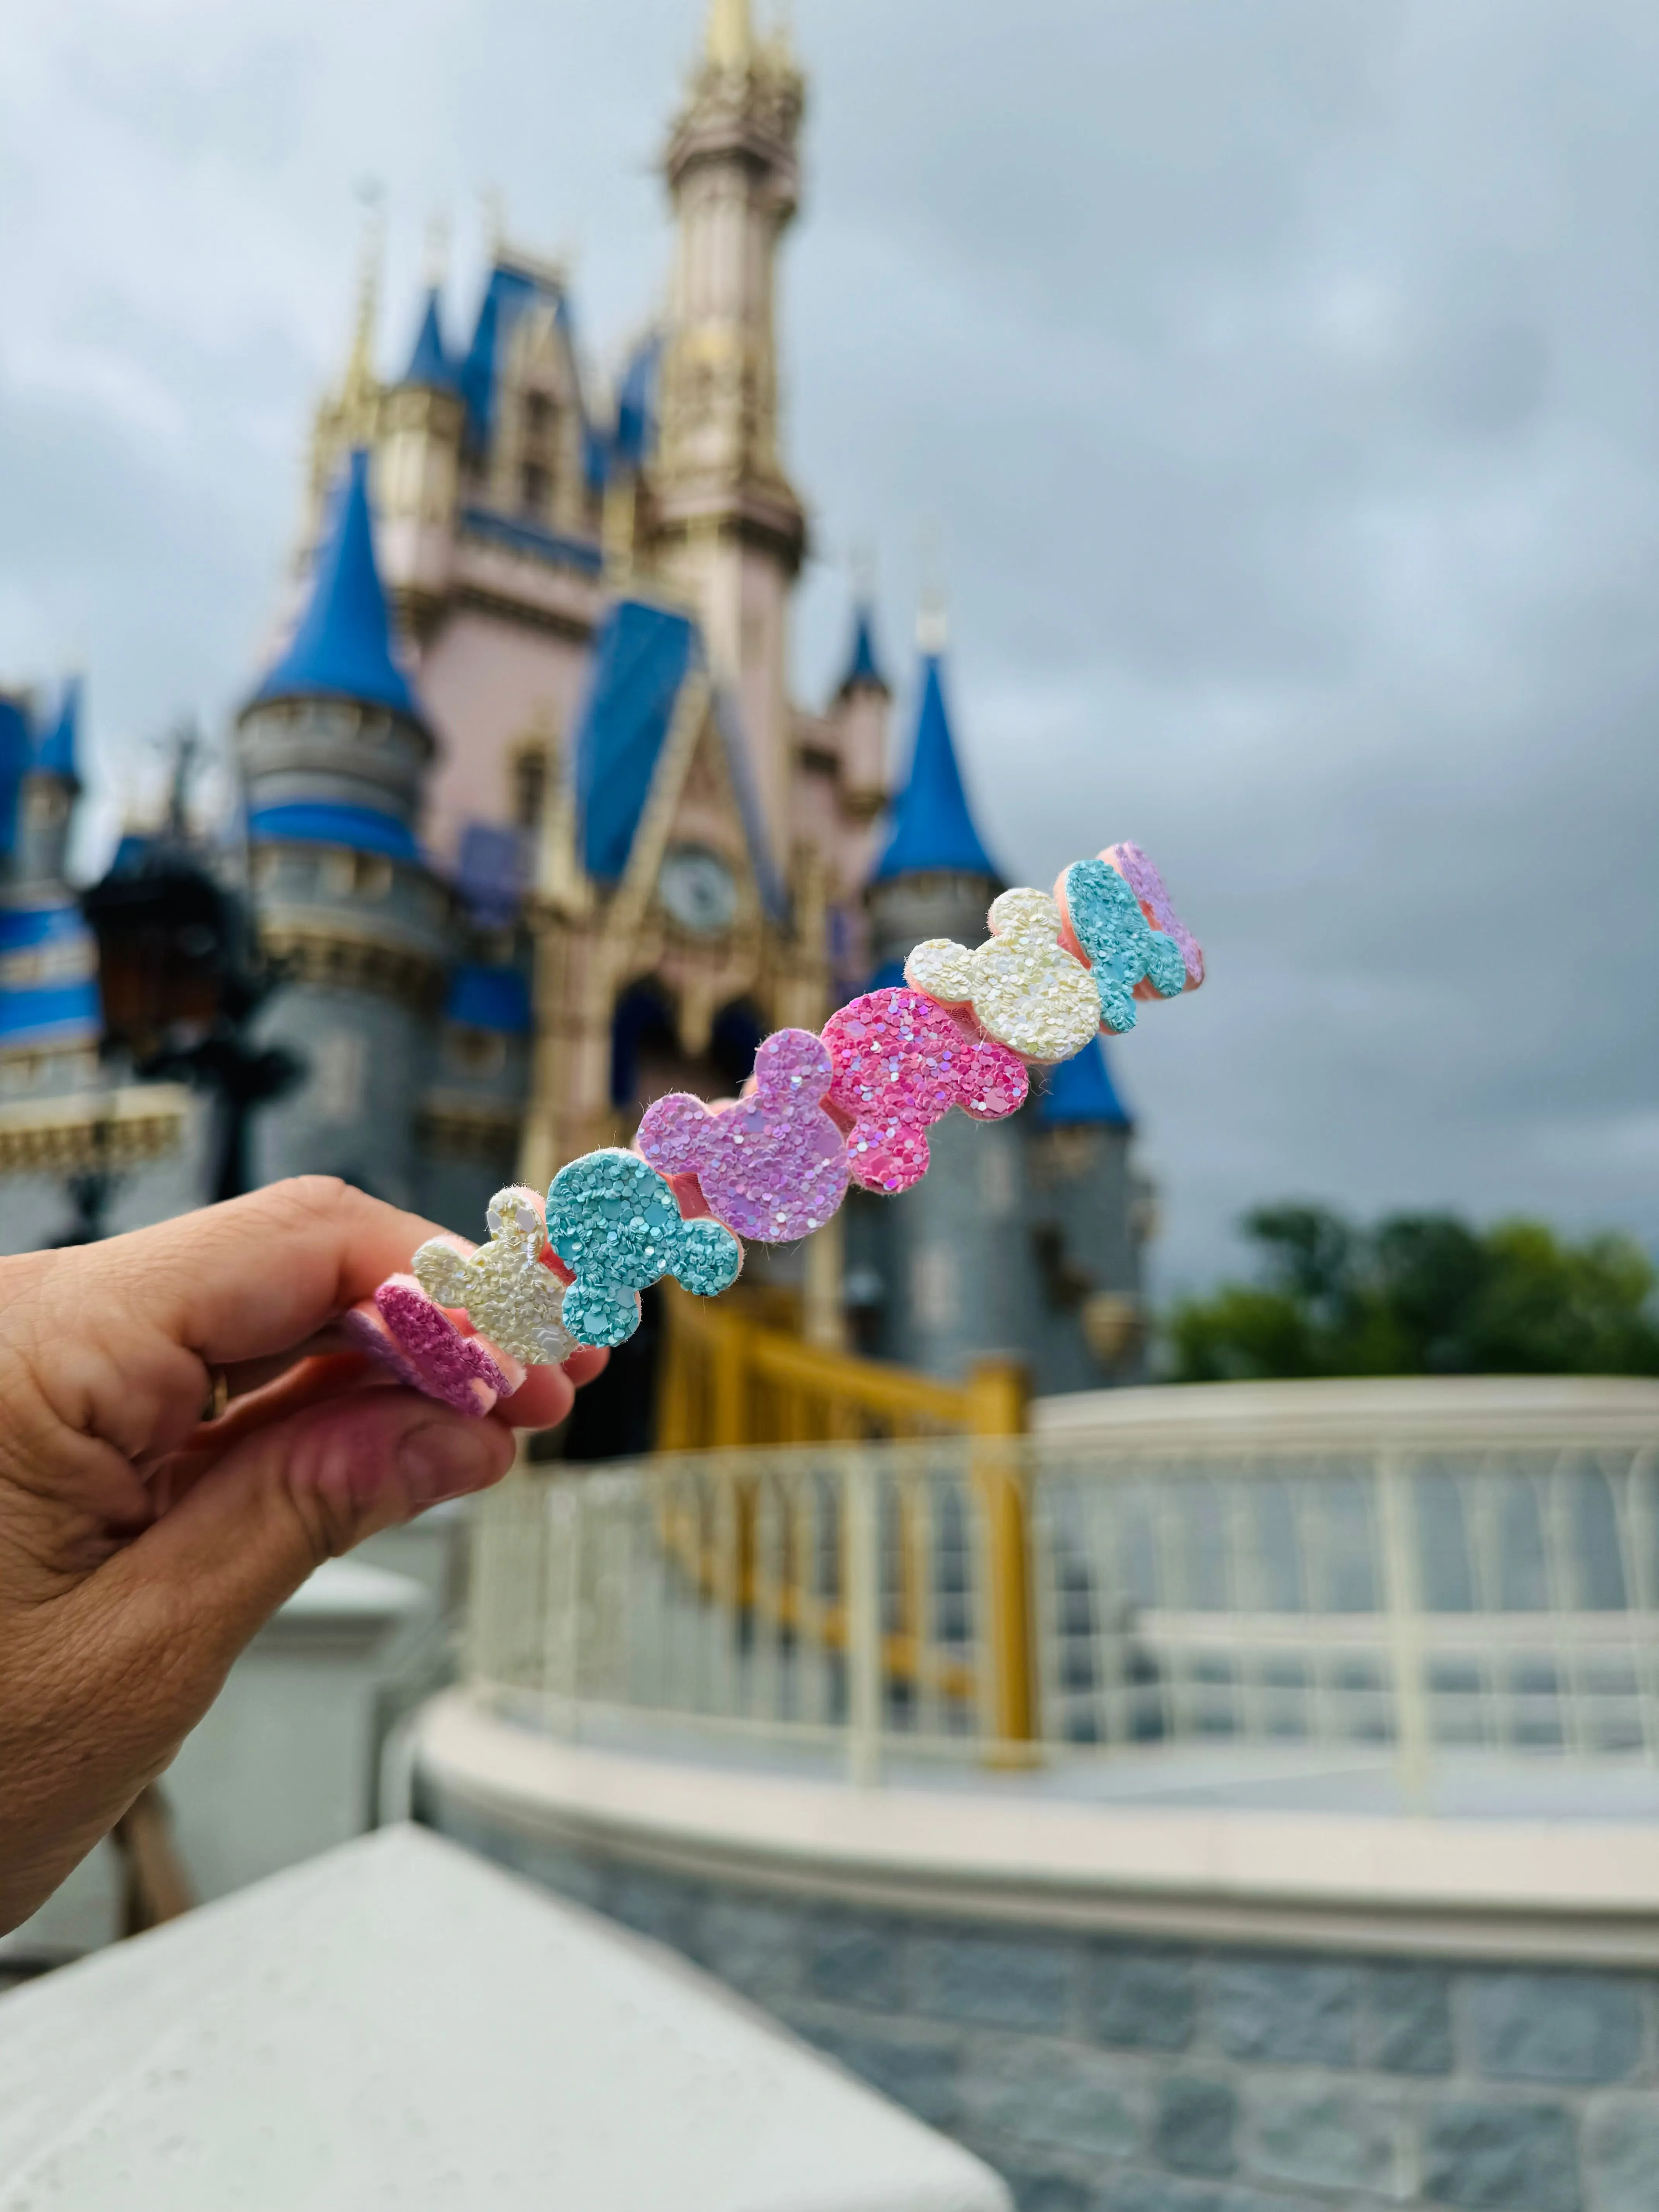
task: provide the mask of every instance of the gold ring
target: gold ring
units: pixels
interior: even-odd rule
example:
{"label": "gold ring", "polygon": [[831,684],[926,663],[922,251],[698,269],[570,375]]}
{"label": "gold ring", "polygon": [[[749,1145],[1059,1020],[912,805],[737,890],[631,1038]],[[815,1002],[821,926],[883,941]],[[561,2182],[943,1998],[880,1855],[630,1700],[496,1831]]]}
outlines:
{"label": "gold ring", "polygon": [[225,1412],[230,1395],[228,1376],[222,1366],[210,1368],[211,1387],[198,1418],[198,1425],[207,1425],[217,1420]]}

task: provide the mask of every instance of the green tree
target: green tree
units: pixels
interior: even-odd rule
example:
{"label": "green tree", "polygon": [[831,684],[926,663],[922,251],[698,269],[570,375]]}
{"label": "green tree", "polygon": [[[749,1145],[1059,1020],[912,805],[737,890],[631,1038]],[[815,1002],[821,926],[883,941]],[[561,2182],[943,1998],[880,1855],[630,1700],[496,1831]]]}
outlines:
{"label": "green tree", "polygon": [[1178,1302],[1165,1324],[1176,1380],[1192,1381],[1423,1373],[1659,1373],[1659,1316],[1655,1305],[1656,1270],[1633,1241],[1611,1233],[1570,1244],[1541,1224],[1513,1220],[1481,1231],[1449,1215],[1393,1215],[1367,1231],[1316,1205],[1285,1204],[1254,1211],[1243,1224],[1261,1259],[1261,1281],[1224,1284],[1210,1297]]}

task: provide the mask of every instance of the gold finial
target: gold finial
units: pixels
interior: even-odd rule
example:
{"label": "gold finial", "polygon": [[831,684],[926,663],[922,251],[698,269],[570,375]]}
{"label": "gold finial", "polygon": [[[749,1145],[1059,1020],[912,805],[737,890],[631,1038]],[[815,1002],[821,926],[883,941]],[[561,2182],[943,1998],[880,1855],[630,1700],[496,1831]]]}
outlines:
{"label": "gold finial", "polygon": [[708,59],[719,69],[737,70],[745,67],[752,58],[753,40],[749,0],[711,0],[707,40]]}
{"label": "gold finial", "polygon": [[374,354],[385,234],[384,190],[377,179],[365,179],[357,185],[356,195],[362,210],[356,313],[352,344],[344,379],[344,396],[348,403],[374,390]]}
{"label": "gold finial", "polygon": [[916,633],[918,649],[927,656],[942,653],[947,642],[948,629],[945,593],[942,584],[942,535],[938,521],[929,518],[920,532],[920,565],[921,579]]}

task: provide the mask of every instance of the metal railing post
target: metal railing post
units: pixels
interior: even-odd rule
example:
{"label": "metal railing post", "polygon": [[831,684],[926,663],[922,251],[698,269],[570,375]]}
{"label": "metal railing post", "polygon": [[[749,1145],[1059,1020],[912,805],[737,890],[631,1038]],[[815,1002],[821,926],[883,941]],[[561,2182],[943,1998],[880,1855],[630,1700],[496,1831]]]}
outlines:
{"label": "metal railing post", "polygon": [[990,1738],[989,1755],[994,1763],[1025,1762],[1011,1747],[1029,1744],[1037,1734],[1037,1708],[1032,1648],[1034,1613],[1024,1472],[1018,1451],[987,1441],[1022,1436],[1027,1425],[1028,1389],[1024,1370],[1012,1360],[992,1359],[978,1363],[970,1377],[968,1390],[973,1485],[981,1521],[981,1557],[984,1563],[986,1625],[983,1649],[989,1677],[981,1698],[981,1723]]}
{"label": "metal railing post", "polygon": [[1427,1803],[1431,1743],[1424,1670],[1421,1600],[1416,1565],[1409,1473],[1405,1463],[1393,1455],[1383,1455],[1376,1462],[1379,1525],[1392,1664],[1397,1768],[1402,1796],[1411,1810],[1424,1811]]}
{"label": "metal railing post", "polygon": [[880,1779],[881,1729],[883,1686],[879,1532],[876,1474],[866,1454],[852,1450],[839,1455],[843,1529],[845,1646],[848,1686],[848,1753],[849,1778],[856,1785],[872,1786]]}

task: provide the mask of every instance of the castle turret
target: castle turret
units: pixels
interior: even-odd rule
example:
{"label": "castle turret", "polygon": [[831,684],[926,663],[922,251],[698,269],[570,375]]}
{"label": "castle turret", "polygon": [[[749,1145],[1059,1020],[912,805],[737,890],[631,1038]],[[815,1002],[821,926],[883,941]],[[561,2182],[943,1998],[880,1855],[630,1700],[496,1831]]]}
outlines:
{"label": "castle turret", "polygon": [[75,800],[81,788],[76,757],[80,696],[77,681],[65,684],[55,713],[38,736],[27,700],[0,695],[0,1097],[58,1096],[86,1087],[95,1077],[97,1045],[101,1030],[95,942],[64,879],[65,853]]}
{"label": "castle turret", "polygon": [[935,615],[925,620],[918,714],[906,782],[893,800],[890,830],[872,875],[868,895],[873,961],[884,981],[893,980],[910,947],[927,938],[943,936],[975,944],[983,934],[986,908],[1006,879],[989,856],[971,815],[957,757],[945,696],[942,623]]}
{"label": "castle turret", "polygon": [[790,586],[804,557],[805,512],[781,462],[775,298],[777,246],[799,203],[798,141],[804,82],[782,37],[757,38],[745,0],[714,0],[705,47],[664,162],[678,229],[660,386],[659,442],[653,479],[657,558],[697,605],[715,678],[737,689],[767,826],[779,864],[787,864],[793,731],[787,685]]}
{"label": "castle turret", "polygon": [[305,1079],[262,1115],[253,1144],[256,1181],[313,1170],[336,1173],[402,1204],[416,1194],[416,1109],[431,1018],[439,1001],[449,947],[450,894],[427,868],[416,836],[423,782],[435,749],[422,709],[397,658],[373,539],[365,453],[356,451],[336,487],[313,569],[309,598],[291,639],[240,714],[236,745],[246,789],[253,902],[262,941],[289,976],[260,1018],[262,1038],[293,1054]]}
{"label": "castle turret", "polygon": [[[1039,1390],[1079,1389],[1133,1374],[1140,1352],[1139,1239],[1141,1214],[1128,1167],[1129,1119],[1118,1101],[1101,1045],[1052,1071],[1033,1070],[1031,1102],[1006,1122],[977,1123],[954,1113],[928,1132],[933,1166],[923,1182],[895,1200],[860,1200],[849,1222],[847,1281],[867,1303],[864,1334],[870,1349],[940,1375],[961,1376],[975,1357],[999,1352],[1021,1358]],[[988,905],[1006,880],[981,838],[963,784],[946,700],[942,617],[932,610],[922,623],[920,697],[908,777],[893,803],[890,830],[866,892],[877,984],[897,983],[905,954],[922,939],[946,936],[973,946],[984,940]]]}
{"label": "castle turret", "polygon": [[875,645],[872,607],[865,600],[855,610],[854,635],[847,665],[826,717],[837,737],[843,802],[855,815],[867,819],[878,812],[887,799],[891,692],[880,665]]}
{"label": "castle turret", "polygon": [[404,620],[418,635],[428,627],[450,581],[454,530],[459,490],[465,409],[460,389],[459,366],[447,353],[443,336],[440,291],[434,284],[429,289],[405,373],[383,396],[376,478],[386,568]]}

